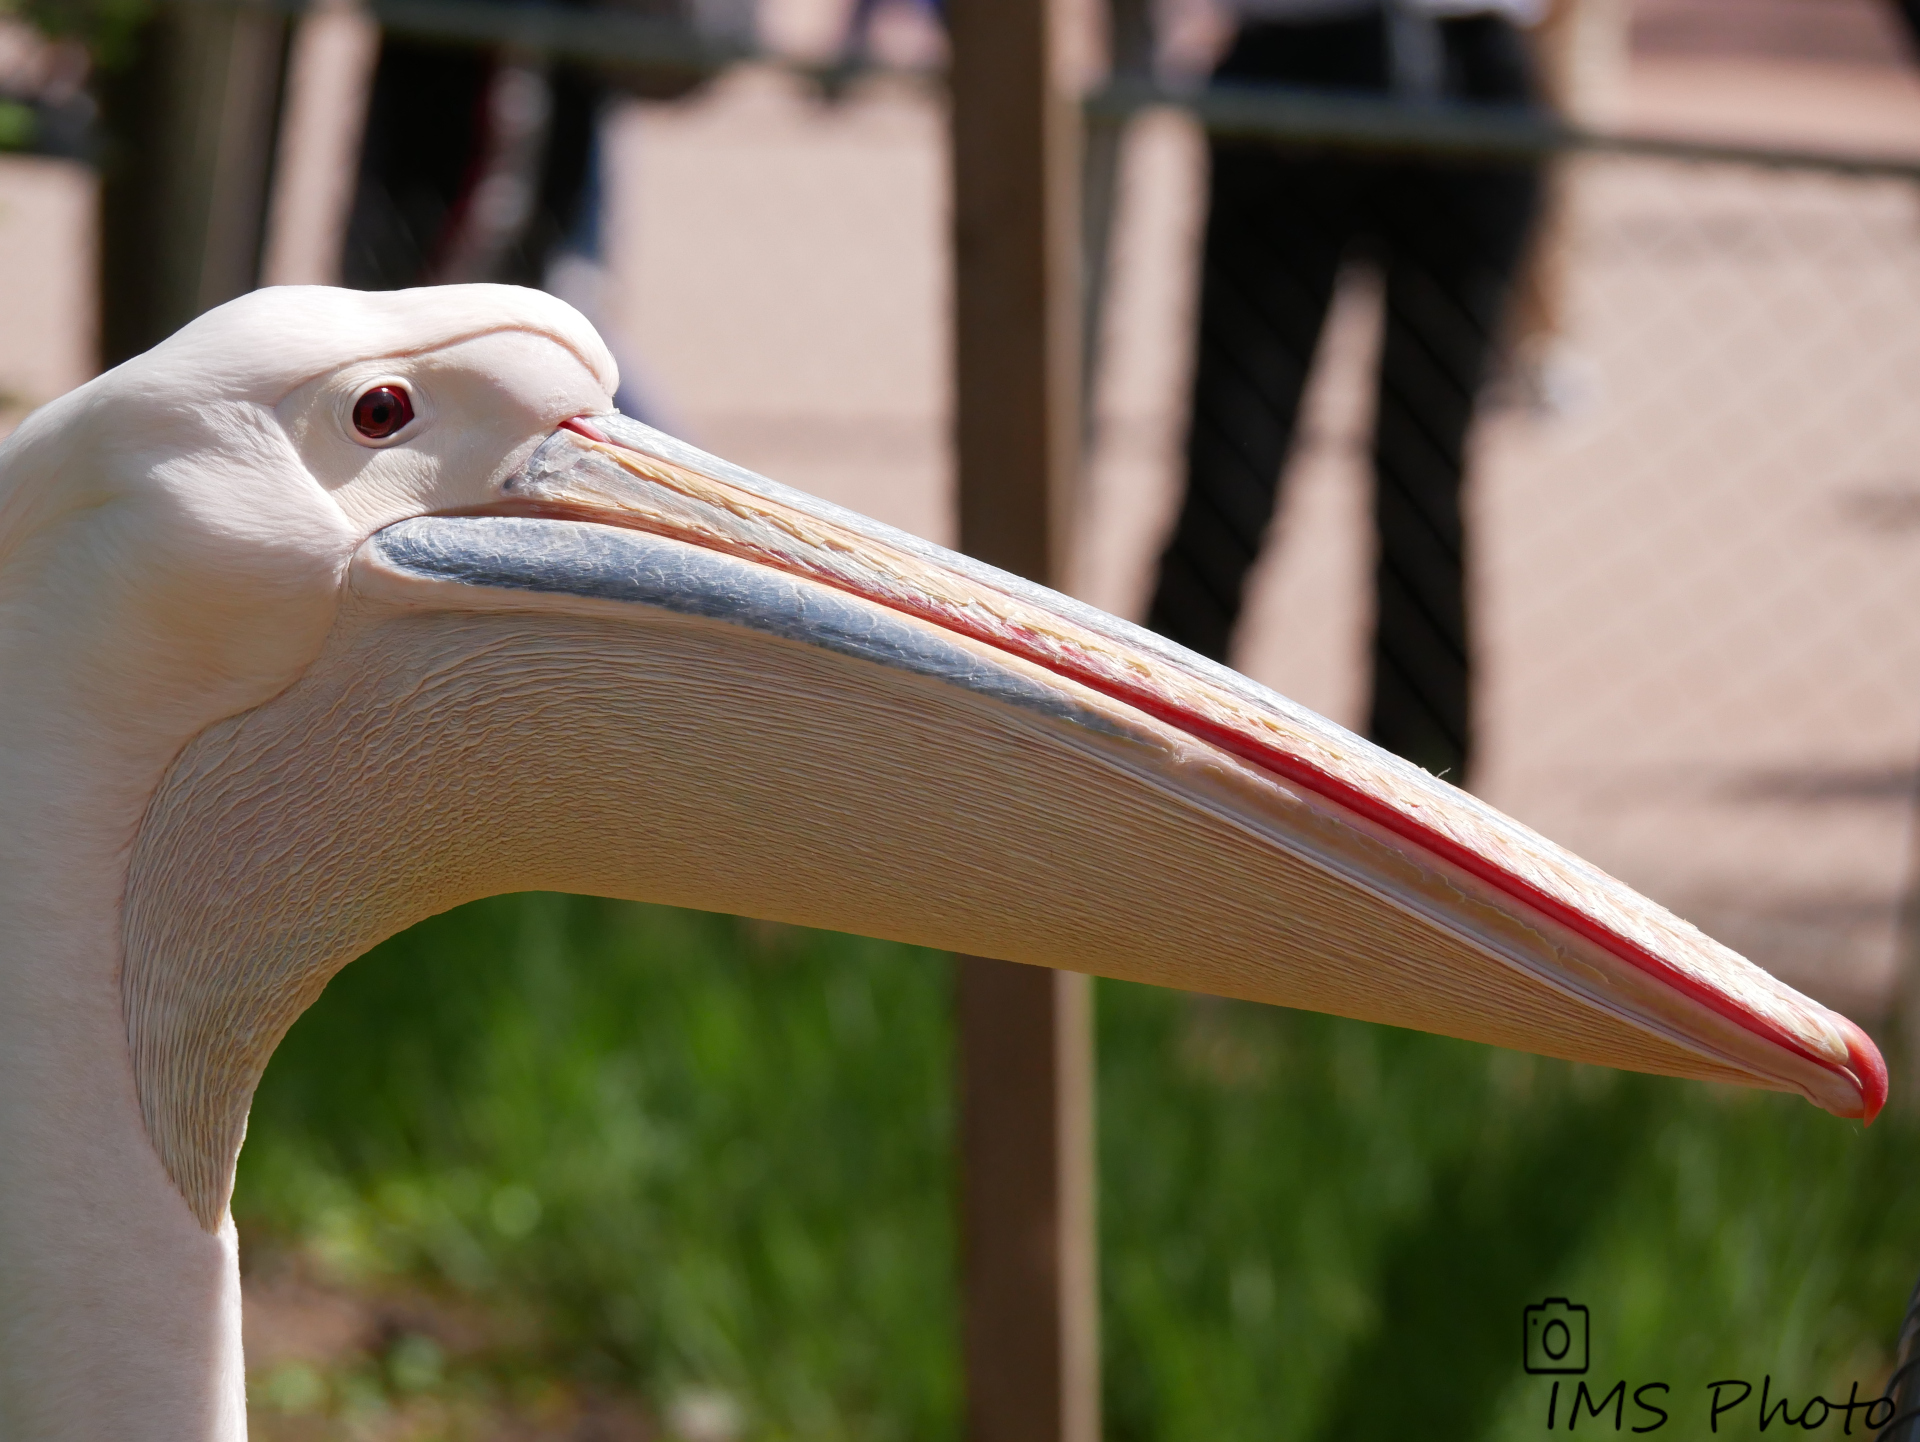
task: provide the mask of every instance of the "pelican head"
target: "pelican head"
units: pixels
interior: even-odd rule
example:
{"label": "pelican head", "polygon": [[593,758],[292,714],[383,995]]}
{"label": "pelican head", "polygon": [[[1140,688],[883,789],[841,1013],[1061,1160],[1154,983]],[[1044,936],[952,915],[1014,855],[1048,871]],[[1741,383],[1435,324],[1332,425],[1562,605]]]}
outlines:
{"label": "pelican head", "polygon": [[286,287],[245,296],[28,418],[0,452],[0,981],[0,1436],[237,1440],[245,1431],[231,1181],[252,1092],[278,1040],[339,967],[416,919],[484,895],[535,887],[667,902],[1323,1011],[1625,1068],[1796,1091],[1841,1116],[1871,1118],[1887,1091],[1883,1064],[1865,1035],[1625,887],[1488,807],[1237,675],[1091,608],[730,466],[613,412],[614,363],[578,313],[532,290],[469,285],[383,294]]}

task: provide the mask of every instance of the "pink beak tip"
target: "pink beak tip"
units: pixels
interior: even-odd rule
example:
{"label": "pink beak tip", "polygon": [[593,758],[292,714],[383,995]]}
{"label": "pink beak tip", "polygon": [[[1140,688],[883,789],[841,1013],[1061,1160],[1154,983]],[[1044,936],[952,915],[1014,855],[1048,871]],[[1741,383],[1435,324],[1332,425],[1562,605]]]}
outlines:
{"label": "pink beak tip", "polygon": [[1863,1029],[1849,1020],[1841,1018],[1848,1045],[1850,1067],[1860,1091],[1861,1109],[1857,1114],[1864,1124],[1871,1124],[1884,1107],[1889,1095],[1889,1075],[1886,1063],[1879,1049]]}

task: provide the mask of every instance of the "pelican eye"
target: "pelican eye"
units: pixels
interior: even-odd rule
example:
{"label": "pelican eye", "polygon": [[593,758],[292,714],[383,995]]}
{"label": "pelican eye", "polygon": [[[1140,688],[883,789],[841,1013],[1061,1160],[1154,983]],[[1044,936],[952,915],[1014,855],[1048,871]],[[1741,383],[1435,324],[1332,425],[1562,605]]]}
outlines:
{"label": "pelican eye", "polygon": [[368,390],[355,403],[352,414],[353,424],[362,437],[372,440],[382,440],[392,436],[407,425],[414,417],[412,402],[405,389],[390,385],[381,385]]}

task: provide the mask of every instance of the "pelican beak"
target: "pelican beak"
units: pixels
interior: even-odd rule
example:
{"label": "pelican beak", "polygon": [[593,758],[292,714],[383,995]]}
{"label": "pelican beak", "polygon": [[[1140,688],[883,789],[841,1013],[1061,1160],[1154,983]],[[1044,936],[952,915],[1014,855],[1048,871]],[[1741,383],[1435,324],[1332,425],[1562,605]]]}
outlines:
{"label": "pelican beak", "polygon": [[291,688],[204,731],[175,759],[149,805],[128,867],[122,988],[141,1106],[157,1152],[203,1227],[221,1224],[252,1093],[277,1041],[338,969],[419,918],[478,897],[536,888],[671,903],[1324,1012],[1633,1070],[1795,1091],[1838,1115],[1872,1119],[1887,1095],[1886,1067],[1866,1035],[1618,882],[1464,793],[1227,670],[1067,598],[742,471],[616,415],[566,424],[540,444],[484,512],[413,517],[373,533],[354,554],[340,611],[322,651]]}
{"label": "pelican beak", "polygon": [[[1341,1014],[1625,1068],[1795,1091],[1837,1115],[1871,1120],[1887,1094],[1886,1067],[1857,1025],[1811,1001],[1629,888],[1470,796],[1236,674],[1070,599],[731,466],[614,414],[582,418],[559,429],[509,481],[491,515],[423,518],[382,531],[362,559],[388,586],[454,581],[494,592],[499,604],[576,603],[647,607],[834,655],[841,665],[892,677],[915,697],[967,695],[967,715],[1015,739],[986,785],[1021,788],[1053,818],[1041,845],[1024,822],[938,782],[960,748],[934,743],[906,761],[920,791],[905,804],[958,810],[927,819],[950,855],[925,861],[922,896],[838,909],[774,906],[789,916],[1047,965]],[[871,778],[848,777],[838,822],[895,804]],[[982,858],[983,845],[1046,875],[1036,889]],[[951,909],[933,899],[949,885],[971,896]],[[897,718],[891,705],[873,705],[876,729]],[[1045,776],[1045,755],[1073,759]]]}

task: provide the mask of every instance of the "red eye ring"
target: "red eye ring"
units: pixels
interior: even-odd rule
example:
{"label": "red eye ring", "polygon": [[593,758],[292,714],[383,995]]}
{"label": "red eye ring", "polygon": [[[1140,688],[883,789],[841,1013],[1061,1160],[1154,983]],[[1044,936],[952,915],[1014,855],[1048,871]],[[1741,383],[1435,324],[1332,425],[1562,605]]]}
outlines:
{"label": "red eye ring", "polygon": [[354,426],[362,436],[372,440],[384,440],[402,429],[415,417],[411,399],[404,388],[382,384],[367,391],[355,403],[352,414]]}

